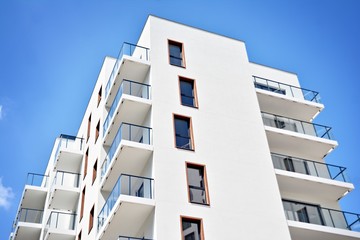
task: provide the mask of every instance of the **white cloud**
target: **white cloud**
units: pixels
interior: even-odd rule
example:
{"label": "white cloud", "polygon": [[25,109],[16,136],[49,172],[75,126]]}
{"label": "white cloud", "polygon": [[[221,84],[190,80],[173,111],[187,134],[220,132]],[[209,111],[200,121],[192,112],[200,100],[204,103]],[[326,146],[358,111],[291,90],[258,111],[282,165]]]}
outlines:
{"label": "white cloud", "polygon": [[0,176],[0,207],[3,207],[5,209],[9,209],[11,203],[11,199],[15,196],[14,195],[13,191],[11,187],[5,187],[2,182],[2,178]]}

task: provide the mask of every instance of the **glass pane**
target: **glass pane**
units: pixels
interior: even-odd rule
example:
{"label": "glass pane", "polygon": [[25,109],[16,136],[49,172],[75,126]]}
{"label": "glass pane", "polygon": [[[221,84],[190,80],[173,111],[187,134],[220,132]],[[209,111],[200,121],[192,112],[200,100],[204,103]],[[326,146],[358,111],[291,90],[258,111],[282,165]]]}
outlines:
{"label": "glass pane", "polygon": [[182,223],[183,229],[183,235],[185,240],[191,239],[200,240],[201,240],[201,236],[200,221],[198,220],[193,220],[183,219]]}
{"label": "glass pane", "polygon": [[190,124],[188,119],[177,119],[179,118],[175,119],[175,123],[176,133],[177,136],[186,137],[190,137],[190,131],[189,133]]}

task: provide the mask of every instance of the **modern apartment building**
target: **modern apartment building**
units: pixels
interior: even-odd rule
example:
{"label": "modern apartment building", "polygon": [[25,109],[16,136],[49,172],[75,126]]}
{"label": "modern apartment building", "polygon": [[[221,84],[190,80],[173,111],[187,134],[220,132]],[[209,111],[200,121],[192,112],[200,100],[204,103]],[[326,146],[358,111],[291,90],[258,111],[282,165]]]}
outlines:
{"label": "modern apartment building", "polygon": [[317,92],[301,88],[296,74],[249,62],[244,42],[156,17],[150,15],[136,44],[124,43],[117,58],[106,57],[76,137],[61,134],[56,140],[45,174],[30,174],[22,196],[11,236],[11,240],[73,240],[77,239],[102,240],[170,240],[174,239],[197,240],[243,239],[264,240],[351,240],[360,239],[360,215],[342,211],[337,201],[355,188],[345,175],[345,167],[326,164],[326,157],[338,144],[332,135],[330,127],[314,123],[316,117],[324,107]]}

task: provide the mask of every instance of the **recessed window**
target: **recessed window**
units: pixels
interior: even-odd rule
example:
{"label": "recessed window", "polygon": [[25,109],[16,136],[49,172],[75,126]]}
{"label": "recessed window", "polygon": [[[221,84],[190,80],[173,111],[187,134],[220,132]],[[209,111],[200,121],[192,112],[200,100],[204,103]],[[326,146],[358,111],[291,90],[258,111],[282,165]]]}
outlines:
{"label": "recessed window", "polygon": [[182,105],[193,107],[197,107],[197,99],[196,94],[195,81],[192,79],[185,78],[183,77],[179,77],[180,94],[181,102]]}
{"label": "recessed window", "polygon": [[171,65],[179,66],[181,67],[185,67],[184,54],[183,48],[183,44],[181,43],[169,40],[168,42],[169,50],[169,60]]}
{"label": "recessed window", "polygon": [[90,137],[91,127],[91,113],[88,120],[87,136],[87,141]]}
{"label": "recessed window", "polygon": [[177,115],[174,115],[174,119],[175,137],[175,143],[177,148],[185,149],[190,150],[194,150],[194,146],[192,136],[191,118]]}
{"label": "recessed window", "polygon": [[96,142],[99,136],[100,128],[100,120],[99,120],[96,126],[95,137],[95,142]]}
{"label": "recessed window", "polygon": [[187,178],[188,186],[189,200],[191,203],[195,203],[209,205],[209,198],[207,188],[206,172],[205,167],[206,166],[188,163],[186,164],[187,170]]}
{"label": "recessed window", "polygon": [[81,240],[82,231],[80,231],[78,235],[78,240]]}
{"label": "recessed window", "polygon": [[203,232],[202,227],[202,220],[200,219],[198,219],[183,217],[181,218],[182,232],[182,239],[185,240],[204,240]]}
{"label": "recessed window", "polygon": [[99,106],[100,103],[102,98],[102,87],[100,87],[98,94],[97,106]]}
{"label": "recessed window", "polygon": [[85,196],[86,188],[84,187],[82,191],[81,201],[80,212],[80,222],[83,216],[84,208]]}
{"label": "recessed window", "polygon": [[94,221],[94,205],[93,205],[90,211],[89,220],[89,234],[91,230],[92,230]]}
{"label": "recessed window", "polygon": [[96,159],[94,166],[93,164],[93,169],[92,184],[93,184],[96,179],[97,175],[97,162],[98,162]]}
{"label": "recessed window", "polygon": [[87,174],[88,159],[89,157],[89,147],[86,151],[84,161],[84,174],[83,178],[85,178]]}

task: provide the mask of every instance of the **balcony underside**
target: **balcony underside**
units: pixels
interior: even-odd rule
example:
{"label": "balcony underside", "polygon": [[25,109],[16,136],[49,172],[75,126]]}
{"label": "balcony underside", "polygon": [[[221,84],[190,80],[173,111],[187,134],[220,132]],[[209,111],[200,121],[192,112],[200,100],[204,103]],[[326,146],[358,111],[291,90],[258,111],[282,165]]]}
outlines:
{"label": "balcony underside", "polygon": [[348,230],[318,225],[306,223],[299,222],[288,220],[289,228],[292,240],[302,240],[306,239],[313,240],[356,240],[360,239],[360,232],[356,232]]}
{"label": "balcony underside", "polygon": [[101,189],[105,191],[111,191],[113,187],[118,179],[121,173],[124,173],[137,176],[140,176],[151,155],[153,151],[153,147],[150,145],[129,141],[125,140],[121,140],[121,141],[112,161],[101,183]]}
{"label": "balcony underside", "polygon": [[270,112],[276,115],[285,116],[291,118],[309,122],[324,108],[323,104],[308,101],[299,99],[260,89],[256,89],[258,99],[261,111],[266,112]]}
{"label": "balcony underside", "polygon": [[309,196],[318,195],[320,192],[322,198],[328,199],[336,201],[344,195],[347,191],[351,191],[354,187],[353,184],[344,182],[327,179],[313,176],[276,169],[275,170],[280,192],[295,192],[300,194],[304,196]]}
{"label": "balcony underside", "polygon": [[62,186],[58,187],[55,187],[53,192],[51,193],[51,197],[49,201],[49,208],[54,209],[59,209],[71,211],[75,211],[77,209],[80,192],[79,188],[61,187]]}
{"label": "balcony underside", "polygon": [[115,204],[112,210],[103,227],[99,231],[99,240],[117,239],[119,235],[126,236],[137,236],[138,232],[141,228],[148,217],[155,208],[155,201],[152,199],[141,198],[132,196],[121,195]]}
{"label": "balcony underside", "polygon": [[19,206],[21,208],[36,209],[43,210],[44,208],[45,203],[47,194],[47,189],[45,188],[34,186],[26,185],[23,194],[22,199]]}
{"label": "balcony underside", "polygon": [[19,222],[17,227],[15,231],[16,231],[13,240],[39,240],[41,232],[42,226],[42,224],[35,223]]}
{"label": "balcony underside", "polygon": [[122,122],[124,122],[138,125],[142,125],[146,116],[151,108],[151,100],[141,98],[129,95],[123,95],[120,100],[120,103],[116,111],[110,124],[106,134],[104,137],[104,145],[111,145],[118,130]]}
{"label": "balcony underside", "polygon": [[117,76],[111,87],[109,94],[106,100],[106,107],[110,107],[114,99],[123,79],[128,79],[136,82],[143,83],[146,77],[150,67],[150,62],[145,60],[143,60],[133,57],[124,55],[122,59],[121,60],[121,65]]}
{"label": "balcony underside", "polygon": [[81,165],[83,156],[83,153],[79,150],[69,150],[65,148],[61,148],[59,152],[54,166],[54,170],[57,171],[75,172],[76,173],[80,172]]}
{"label": "balcony underside", "polygon": [[269,145],[271,152],[277,152],[286,155],[303,158],[309,159],[320,160],[324,158],[329,152],[337,146],[337,142],[333,140],[326,139],[312,136],[290,131],[267,126],[265,126],[266,133]]}
{"label": "balcony underside", "polygon": [[76,234],[75,230],[57,229],[50,228],[47,233],[44,239],[47,240],[75,240]]}

